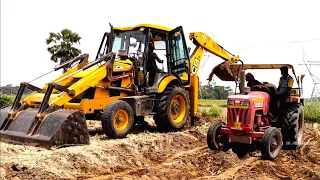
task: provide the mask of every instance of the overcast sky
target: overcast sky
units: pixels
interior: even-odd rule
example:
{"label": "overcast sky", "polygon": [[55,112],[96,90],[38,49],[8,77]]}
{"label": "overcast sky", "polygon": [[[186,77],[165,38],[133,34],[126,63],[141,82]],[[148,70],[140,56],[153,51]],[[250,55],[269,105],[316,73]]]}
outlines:
{"label": "overcast sky", "polygon": [[[302,45],[309,59],[313,61],[320,61],[318,54],[320,45],[320,27],[317,20],[320,16],[319,1],[301,1],[278,0],[258,1],[251,0],[243,1],[236,0],[232,1],[201,0],[193,1],[170,1],[166,0],[156,1],[149,0],[133,1],[128,0],[116,1],[102,1],[96,0],[92,1],[58,0],[53,1],[29,0],[1,0],[1,86],[6,85],[10,83],[16,85],[23,81],[29,81],[38,76],[51,70],[55,65],[50,59],[45,40],[49,36],[49,32],[58,32],[64,28],[68,28],[82,36],[80,48],[84,53],[89,53],[90,61],[94,58],[97,52],[103,33],[109,30],[109,22],[116,26],[129,26],[144,23],[153,23],[173,28],[182,25],[187,37],[191,31],[200,31],[209,34],[217,42],[233,54],[238,55],[246,63],[290,63],[294,65],[298,74],[307,74],[304,82],[305,96],[310,97],[313,84],[305,66],[297,65],[302,62]],[[203,59],[202,64],[206,63],[200,73],[200,80],[205,83],[212,68],[217,64],[223,62],[220,58],[214,56]],[[264,72],[260,71],[254,74],[258,80],[270,82],[277,85],[280,75],[280,71],[270,71]],[[61,73],[61,70],[34,82],[35,85],[42,86]],[[234,84],[219,81],[215,79],[218,84],[227,86]],[[320,67],[313,67],[314,70],[318,68],[314,73],[320,78]],[[294,41],[303,41],[298,43],[287,43]],[[188,45],[192,47],[192,43],[188,41]],[[312,41],[304,41],[304,40],[316,39]],[[40,69],[35,66],[40,66]]]}

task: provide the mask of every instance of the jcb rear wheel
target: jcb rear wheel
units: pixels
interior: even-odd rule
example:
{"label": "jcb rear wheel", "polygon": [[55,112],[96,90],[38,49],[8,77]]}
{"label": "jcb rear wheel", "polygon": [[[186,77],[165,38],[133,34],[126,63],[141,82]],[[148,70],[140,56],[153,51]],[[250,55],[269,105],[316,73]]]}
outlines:
{"label": "jcb rear wheel", "polygon": [[132,108],[127,102],[120,100],[118,100],[108,105],[106,109],[105,109],[101,118],[102,123],[102,127],[104,131],[105,134],[110,138],[114,138],[114,139],[127,137],[127,135],[131,130],[133,126],[133,112]]}
{"label": "jcb rear wheel", "polygon": [[156,107],[157,112],[154,118],[156,124],[158,129],[161,131],[172,131],[170,130],[176,131],[182,129],[187,121],[188,117],[189,117],[190,105],[190,101],[188,95],[188,94],[184,88],[176,86],[170,86],[165,90],[159,98],[159,102],[158,102]]}

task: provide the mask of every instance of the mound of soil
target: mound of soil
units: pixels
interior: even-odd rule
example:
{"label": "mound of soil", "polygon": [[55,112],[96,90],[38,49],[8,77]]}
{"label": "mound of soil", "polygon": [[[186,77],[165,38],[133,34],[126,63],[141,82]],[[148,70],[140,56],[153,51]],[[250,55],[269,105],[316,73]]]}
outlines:
{"label": "mound of soil", "polygon": [[[91,137],[91,145],[69,147],[49,150],[36,147],[15,145],[0,142],[1,153],[0,166],[0,178],[5,179],[107,179],[320,179],[320,136],[319,127],[313,127],[309,124],[306,124],[304,138],[305,144],[300,150],[294,151],[287,151],[283,150],[278,158],[274,161],[269,161],[261,160],[259,152],[255,155],[248,155],[243,159],[239,159],[231,150],[227,152],[218,152],[209,150],[206,143],[206,136],[207,130],[213,120],[207,117],[200,120],[200,126],[192,128],[186,128],[180,132],[165,133],[149,132],[131,133],[127,138],[115,140],[109,140],[106,136],[101,133]],[[94,123],[89,125],[91,128],[95,127]]]}

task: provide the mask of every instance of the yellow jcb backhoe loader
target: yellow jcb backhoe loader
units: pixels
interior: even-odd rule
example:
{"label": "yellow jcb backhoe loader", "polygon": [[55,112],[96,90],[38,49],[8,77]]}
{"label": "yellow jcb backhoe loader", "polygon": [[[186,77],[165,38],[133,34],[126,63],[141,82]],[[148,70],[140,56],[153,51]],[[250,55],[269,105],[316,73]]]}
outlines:
{"label": "yellow jcb backhoe loader", "polygon": [[[61,76],[41,88],[36,87],[28,83],[22,83],[12,106],[1,110],[0,128],[1,140],[9,142],[35,145],[47,147],[71,144],[90,144],[86,120],[101,120],[104,133],[110,138],[123,138],[130,132],[135,121],[143,120],[145,115],[152,115],[159,131],[166,131],[179,130],[184,127],[189,117],[192,123],[197,117],[199,84],[198,77],[198,70],[205,50],[218,56],[225,60],[236,61],[240,58],[229,53],[205,34],[200,32],[190,33],[189,38],[197,46],[189,58],[189,48],[187,48],[182,26],[173,29],[151,24],[143,24],[132,27],[111,27],[110,33],[105,33],[95,60],[91,62],[88,61],[88,55],[84,54],[54,68],[55,71],[71,64],[77,64]],[[163,69],[153,70],[148,69],[148,60],[152,54],[149,50],[150,46],[154,46],[157,53],[164,61],[162,65]],[[26,88],[33,90],[32,94],[21,100],[23,93]],[[155,73],[154,84],[149,84],[151,78],[150,73]]]}

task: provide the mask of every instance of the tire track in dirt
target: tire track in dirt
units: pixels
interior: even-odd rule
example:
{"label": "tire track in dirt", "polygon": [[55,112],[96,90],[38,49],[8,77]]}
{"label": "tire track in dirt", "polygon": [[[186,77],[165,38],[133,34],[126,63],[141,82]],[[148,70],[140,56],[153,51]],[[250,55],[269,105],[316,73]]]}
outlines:
{"label": "tire track in dirt", "polygon": [[[166,168],[163,166],[170,166],[173,161],[178,158],[182,156],[191,155],[195,153],[197,153],[202,150],[207,149],[207,145],[202,145],[204,146],[197,147],[189,150],[176,153],[172,155],[165,159],[165,161],[158,164],[155,164],[151,166],[147,167],[149,169],[157,169]],[[85,179],[92,180],[108,179],[113,178],[122,177],[122,178],[131,173],[145,170],[147,168],[145,167],[141,168],[135,168],[127,170],[120,172],[115,173],[108,175],[99,176],[99,177],[87,178]],[[149,176],[147,175],[143,177],[146,178]],[[153,178],[155,178],[154,175]],[[151,178],[153,177],[148,177]]]}
{"label": "tire track in dirt", "polygon": [[232,168],[227,169],[223,172],[217,175],[211,176],[205,176],[197,178],[196,179],[196,180],[205,179],[234,179],[238,177],[237,174],[238,170],[244,167],[248,167],[247,166],[251,167],[251,168],[256,166],[259,162],[257,158],[255,157],[250,157],[246,159],[241,161],[238,165],[238,163],[231,167]]}

